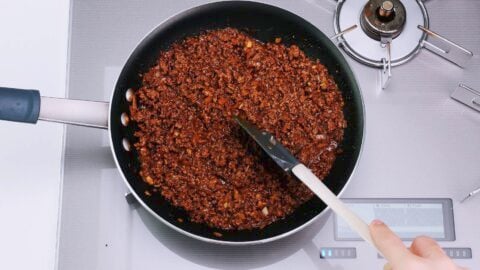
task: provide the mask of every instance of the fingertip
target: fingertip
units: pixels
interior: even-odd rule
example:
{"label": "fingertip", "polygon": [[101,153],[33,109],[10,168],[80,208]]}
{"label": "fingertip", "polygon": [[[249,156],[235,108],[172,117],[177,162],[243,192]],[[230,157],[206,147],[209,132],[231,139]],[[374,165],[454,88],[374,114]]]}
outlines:
{"label": "fingertip", "polygon": [[390,230],[386,224],[379,220],[375,220],[370,223],[369,228],[373,241],[375,245],[387,260],[395,264],[401,262],[409,253],[409,252],[399,237],[395,233]]}
{"label": "fingertip", "polygon": [[389,228],[387,228],[386,224],[382,221],[378,219],[374,219],[369,225],[369,231],[373,238],[378,238],[378,236],[384,234],[384,231]]}
{"label": "fingertip", "polygon": [[378,234],[378,231],[382,228],[386,226],[383,221],[382,221],[378,219],[374,219],[369,225],[369,230],[372,237],[377,234]]}
{"label": "fingertip", "polygon": [[382,225],[384,225],[383,221],[382,221],[378,219],[374,219],[370,224],[371,227]]}

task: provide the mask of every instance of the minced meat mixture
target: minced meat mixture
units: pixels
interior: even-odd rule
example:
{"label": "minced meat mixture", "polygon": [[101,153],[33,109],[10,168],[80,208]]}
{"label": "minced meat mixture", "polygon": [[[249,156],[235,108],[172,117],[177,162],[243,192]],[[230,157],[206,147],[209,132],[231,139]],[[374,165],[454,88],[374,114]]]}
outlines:
{"label": "minced meat mixture", "polygon": [[135,147],[139,154],[142,178],[151,185],[174,205],[185,209],[192,221],[227,230],[262,228],[290,214],[300,205],[314,196],[300,181],[286,174],[262,153],[260,149],[241,129],[231,117],[238,115],[272,134],[302,162],[308,166],[321,180],[328,174],[339,150],[337,146],[342,140],[346,123],[343,113],[344,104],[340,91],[325,67],[317,60],[310,60],[296,45],[288,46],[282,45],[279,37],[271,43],[262,43],[235,29],[228,28],[206,32],[173,44],[170,49],[161,53],[155,65],[142,75],[142,86],[137,90],[130,109],[131,117],[138,126]]}

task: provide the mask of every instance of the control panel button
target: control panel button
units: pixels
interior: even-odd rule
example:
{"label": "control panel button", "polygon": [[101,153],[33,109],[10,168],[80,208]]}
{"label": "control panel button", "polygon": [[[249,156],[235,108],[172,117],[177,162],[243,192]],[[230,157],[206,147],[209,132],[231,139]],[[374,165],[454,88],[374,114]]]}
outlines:
{"label": "control panel button", "polygon": [[443,249],[448,256],[453,259],[471,259],[472,257],[472,252],[471,248],[443,248]]}
{"label": "control panel button", "polygon": [[356,250],[356,248],[352,247],[324,247],[320,249],[320,258],[323,259],[353,259],[357,257]]}

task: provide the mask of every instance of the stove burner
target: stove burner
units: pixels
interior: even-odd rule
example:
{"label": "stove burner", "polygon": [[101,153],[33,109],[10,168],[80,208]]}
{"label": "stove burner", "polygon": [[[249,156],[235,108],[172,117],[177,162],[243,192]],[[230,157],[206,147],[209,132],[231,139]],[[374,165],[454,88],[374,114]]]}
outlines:
{"label": "stove burner", "polygon": [[[424,47],[443,58],[463,68],[473,56],[472,52],[429,29],[429,18],[423,0],[370,0],[366,1],[352,0],[339,0],[334,15],[334,24],[335,34],[332,39],[337,40],[340,47],[353,58],[363,64],[382,69],[381,77],[382,89],[386,88],[392,76],[391,68],[405,63],[411,59]],[[363,31],[353,31],[360,25]]]}
{"label": "stove burner", "polygon": [[[362,1],[355,0],[339,0],[336,8],[334,22],[336,35],[353,25],[361,26],[362,30],[354,30],[337,38],[341,47],[352,57],[356,60],[366,65],[380,68],[384,68],[386,62],[390,62],[390,66],[396,66],[405,63],[416,55],[422,47],[422,43],[428,35],[418,29],[418,24],[429,29],[429,19],[423,1],[419,0],[379,0]],[[386,43],[394,40],[389,53]]]}
{"label": "stove burner", "polygon": [[381,40],[382,37],[395,39],[402,31],[406,21],[406,13],[404,5],[398,0],[371,0],[364,6],[360,20],[362,28],[368,36],[376,40]]}

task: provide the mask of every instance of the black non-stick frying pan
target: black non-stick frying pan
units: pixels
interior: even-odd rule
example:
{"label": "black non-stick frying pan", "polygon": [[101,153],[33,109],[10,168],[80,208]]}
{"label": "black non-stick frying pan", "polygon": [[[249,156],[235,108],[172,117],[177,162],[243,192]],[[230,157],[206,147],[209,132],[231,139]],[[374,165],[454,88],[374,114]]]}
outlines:
{"label": "black non-stick frying pan", "polygon": [[326,207],[321,200],[315,197],[301,206],[292,214],[262,229],[229,231],[209,227],[205,225],[190,222],[185,211],[173,206],[158,193],[154,193],[150,196],[145,195],[145,191],[151,188],[139,175],[139,163],[136,151],[130,145],[134,143],[135,124],[127,121],[131,91],[140,88],[141,82],[139,74],[148,70],[154,63],[162,50],[166,50],[172,43],[188,36],[197,35],[206,30],[229,27],[237,28],[264,42],[271,42],[277,37],[281,37],[284,44],[297,44],[311,59],[318,59],[326,66],[338,85],[343,95],[345,102],[344,112],[348,126],[345,131],[344,139],[340,146],[343,151],[337,158],[330,173],[324,181],[333,192],[338,195],[346,185],[354,170],[361,150],[364,130],[364,108],[359,88],[352,72],[339,50],[320,30],[300,17],[280,8],[260,3],[241,1],[230,1],[207,4],[188,10],[173,17],[162,23],[143,39],[130,56],[119,77],[112,96],[109,108],[107,103],[97,102],[77,101],[40,97],[39,92],[35,90],[23,90],[7,88],[0,88],[0,119],[14,121],[35,123],[39,119],[73,124],[108,128],[111,140],[111,148],[118,167],[126,183],[139,202],[154,216],[172,228],[191,237],[205,241],[226,244],[253,244],[271,241],[287,236],[301,229],[325,212]]}

